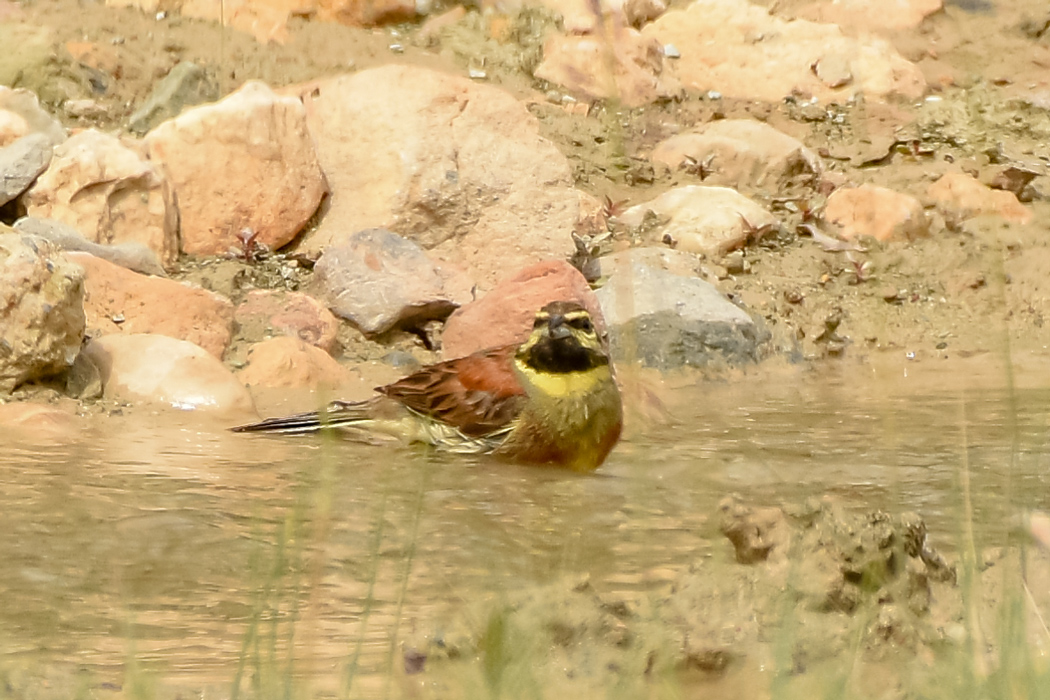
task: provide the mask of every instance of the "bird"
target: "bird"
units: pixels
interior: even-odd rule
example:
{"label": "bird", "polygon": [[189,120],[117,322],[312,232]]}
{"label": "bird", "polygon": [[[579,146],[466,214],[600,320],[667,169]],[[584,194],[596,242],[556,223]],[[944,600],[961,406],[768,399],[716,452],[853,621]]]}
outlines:
{"label": "bird", "polygon": [[267,419],[231,429],[235,432],[308,433],[339,428],[367,436],[391,436],[409,443],[423,443],[448,452],[492,455],[514,462],[562,467],[581,472],[592,472],[601,465],[620,438],[623,414],[622,402],[609,354],[588,310],[574,301],[553,301],[536,312],[531,332],[523,344],[501,346],[430,365],[389,385],[375,388],[378,396],[359,402],[333,401],[323,410]]}

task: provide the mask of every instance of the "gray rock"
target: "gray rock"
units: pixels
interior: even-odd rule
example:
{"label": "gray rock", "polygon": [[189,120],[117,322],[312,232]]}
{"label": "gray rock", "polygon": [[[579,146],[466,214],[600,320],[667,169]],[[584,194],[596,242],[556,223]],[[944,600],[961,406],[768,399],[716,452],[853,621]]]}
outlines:
{"label": "gray rock", "polygon": [[747,313],[729,301],[712,285],[698,278],[676,275],[654,264],[653,256],[645,253],[645,249],[634,249],[601,259],[603,274],[610,274],[609,282],[597,292],[609,331],[609,339],[614,359],[621,361],[640,360],[645,365],[662,369],[670,369],[683,366],[706,366],[712,363],[743,364],[757,362],[761,357],[761,346],[769,337]]}
{"label": "gray rock", "polygon": [[51,139],[45,133],[32,133],[18,139],[6,147],[0,149],[0,206],[6,204],[23,193],[47,167],[51,160],[53,147]]}
{"label": "gray rock", "polygon": [[218,89],[208,76],[204,68],[188,61],[183,61],[173,67],[166,77],[159,83],[141,107],[130,116],[128,129],[140,135],[144,134],[162,122],[179,114],[185,107],[215,101],[219,96]]}
{"label": "gray rock", "polygon": [[327,246],[315,266],[315,282],[319,287],[318,291],[336,315],[350,321],[368,335],[379,334],[398,326],[413,327],[433,319],[445,319],[459,304],[447,290],[453,276],[429,258],[419,245],[385,229],[366,229]]}
{"label": "gray rock", "polygon": [[46,239],[62,250],[85,252],[128,269],[145,274],[166,277],[166,273],[154,251],[144,244],[136,242],[128,242],[110,245],[99,244],[85,238],[75,229],[62,222],[52,219],[32,217],[24,217],[14,222],[14,227],[17,231]]}
{"label": "gray rock", "polygon": [[80,267],[65,260],[55,246],[45,240],[12,232],[8,227],[0,227],[0,392],[9,392],[24,382],[60,373],[71,365],[79,352],[85,329],[83,271]]}

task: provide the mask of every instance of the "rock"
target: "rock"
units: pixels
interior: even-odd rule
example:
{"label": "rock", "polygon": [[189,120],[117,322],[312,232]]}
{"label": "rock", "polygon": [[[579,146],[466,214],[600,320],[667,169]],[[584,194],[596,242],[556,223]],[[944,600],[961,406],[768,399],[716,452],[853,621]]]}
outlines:
{"label": "rock", "polygon": [[308,132],[303,105],[293,97],[279,97],[261,82],[251,81],[218,103],[192,108],[155,128],[144,139],[147,156],[164,171],[178,199],[182,251],[196,255],[222,254],[237,245],[237,235],[247,227],[257,234],[257,240],[275,250],[291,241],[315,212],[327,188]]}
{"label": "rock", "polygon": [[681,186],[668,191],[653,200],[631,207],[617,217],[620,223],[632,227],[646,227],[645,235],[655,243],[664,242],[680,250],[717,258],[745,245],[758,232],[778,225],[776,218],[755,202],[731,188],[708,186]]}
{"label": "rock", "polygon": [[299,292],[276,290],[252,290],[236,309],[234,319],[239,328],[238,334],[246,339],[259,341],[274,335],[281,335],[296,338],[330,353],[336,348],[339,320],[317,299]]}
{"label": "rock", "polygon": [[794,11],[795,16],[816,22],[836,24],[852,34],[906,30],[917,27],[926,17],[943,9],[943,0],[835,0],[831,2],[817,0]]}
{"label": "rock", "polygon": [[969,175],[962,173],[948,173],[929,186],[927,193],[937,204],[938,208],[964,219],[987,214],[999,216],[1012,223],[1025,224],[1031,222],[1033,215],[1032,211],[1020,202],[1012,192],[991,189]]}
{"label": "rock", "polygon": [[417,16],[417,8],[426,6],[411,0],[317,0],[318,16],[321,20],[341,23],[349,26],[367,27],[383,24],[404,22],[412,20]]}
{"label": "rock", "polygon": [[615,360],[630,362],[640,360],[645,365],[665,370],[685,366],[705,366],[715,363],[742,364],[757,362],[762,356],[761,346],[770,335],[759,328],[748,314],[730,302],[712,285],[698,278],[679,276],[650,265],[645,255],[633,249],[609,256],[602,261],[603,271],[610,270],[610,280],[596,293],[609,329],[610,347]]}
{"label": "rock", "polygon": [[502,90],[459,77],[411,66],[388,65],[316,83],[307,99],[310,126],[332,193],[330,207],[317,230],[305,236],[301,249],[318,252],[343,234],[368,228],[386,228],[416,242],[435,257],[465,268],[483,289],[490,289],[506,271],[549,258],[567,259],[575,249],[571,237],[581,209],[568,161],[549,141],[539,136],[537,122],[524,105]]}
{"label": "rock", "polygon": [[905,240],[925,235],[928,231],[929,223],[922,204],[914,197],[875,185],[864,185],[854,188],[844,187],[836,190],[828,197],[824,212],[825,221],[841,227],[840,235],[848,240],[869,235],[880,241]]}
{"label": "rock", "polygon": [[763,507],[747,506],[732,497],[726,497],[719,503],[720,519],[720,531],[733,544],[737,562],[743,564],[753,564],[772,560],[775,564],[787,559],[792,534],[785,514],[780,507]]}
{"label": "rock", "polygon": [[178,219],[169,189],[157,169],[113,136],[90,129],[77,134],[55,148],[51,163],[24,197],[27,214],[34,217],[55,219],[71,226],[90,240],[100,243],[138,242],[153,250],[163,265],[170,265],[176,259],[178,247]]}
{"label": "rock", "polygon": [[91,340],[84,349],[85,356],[98,367],[106,398],[140,404],[167,406],[182,410],[208,411],[232,418],[244,419],[256,414],[250,394],[237,378],[211,353],[190,342],[162,335],[138,333],[123,335],[111,335]]}
{"label": "rock", "polygon": [[0,84],[0,147],[6,147],[23,137],[33,133],[45,134],[52,146],[58,145],[67,138],[66,132],[59,122],[41,108],[37,96],[29,90],[21,89],[10,89]]}
{"label": "rock", "polygon": [[[673,63],[676,74],[686,88],[700,92],[715,91],[732,98],[778,102],[788,96],[813,96],[821,102],[842,101],[858,93],[871,97],[894,95],[917,99],[925,92],[926,83],[919,68],[905,59],[886,41],[875,38],[856,39],[845,36],[837,26],[800,20],[788,22],[771,16],[767,10],[743,0],[695,0],[684,9],[670,11],[642,29],[643,35],[656,38],[661,44],[673,44],[681,49],[681,57]],[[817,75],[813,67],[824,62],[844,64],[852,78],[845,85],[828,84]]]}
{"label": "rock", "polygon": [[695,172],[702,168],[701,177],[709,184],[779,193],[794,186],[811,184],[823,171],[821,160],[798,140],[762,122],[749,119],[726,119],[711,122],[660,142],[653,151],[652,160],[664,164],[673,170],[684,169]]}
{"label": "rock", "polygon": [[116,334],[156,334],[195,343],[220,359],[232,338],[234,311],[233,303],[219,294],[170,280],[138,274],[86,253],[70,252],[67,256],[85,269],[84,309],[90,334],[94,336]]}
{"label": "rock", "polygon": [[597,298],[580,272],[564,261],[546,261],[529,266],[503,281],[481,298],[456,310],[447,321],[442,337],[442,354],[445,359],[464,356],[482,349],[523,342],[530,333],[536,311],[551,301],[575,301],[590,310],[598,332],[605,333],[605,324]]}
{"label": "rock", "polygon": [[79,351],[85,328],[83,272],[64,258],[54,246],[45,241],[16,233],[0,224],[0,392],[8,393],[24,382],[60,373],[70,366]]}
{"label": "rock", "polygon": [[249,348],[246,367],[237,373],[239,378],[245,385],[275,388],[317,388],[336,389],[351,384],[354,380],[349,371],[322,349],[292,337],[276,337],[253,345]]}
{"label": "rock", "polygon": [[543,60],[535,70],[535,77],[560,85],[576,96],[588,101],[600,99],[615,99],[627,107],[638,107],[662,98],[670,98],[681,94],[681,84],[664,66],[665,58],[662,44],[652,37],[644,37],[634,28],[609,26],[614,36],[612,40],[603,33],[595,35],[553,35],[546,41],[543,51]]}
{"label": "rock", "polygon": [[470,284],[461,276],[458,286],[454,272],[433,262],[417,244],[385,229],[368,229],[354,234],[341,241],[335,241],[328,246],[315,265],[314,285],[335,315],[350,321],[367,335],[381,334],[396,327],[409,328],[419,327],[428,320],[443,320],[458,306],[469,299]]}
{"label": "rock", "polygon": [[166,273],[155,252],[143,244],[133,241],[112,245],[105,245],[89,241],[73,228],[59,221],[33,217],[23,217],[14,223],[14,229],[20,232],[46,239],[62,250],[69,251],[84,252],[125,268],[144,274],[166,277]]}
{"label": "rock", "polygon": [[5,147],[0,148],[0,207],[22,194],[49,165],[52,155],[52,144],[48,136],[42,133],[33,133],[22,137]]}
{"label": "rock", "polygon": [[173,67],[166,77],[158,83],[142,105],[131,116],[128,123],[128,129],[140,135],[144,134],[165,120],[175,117],[187,107],[217,100],[219,96],[218,88],[208,76],[204,68],[190,61],[182,61]]}

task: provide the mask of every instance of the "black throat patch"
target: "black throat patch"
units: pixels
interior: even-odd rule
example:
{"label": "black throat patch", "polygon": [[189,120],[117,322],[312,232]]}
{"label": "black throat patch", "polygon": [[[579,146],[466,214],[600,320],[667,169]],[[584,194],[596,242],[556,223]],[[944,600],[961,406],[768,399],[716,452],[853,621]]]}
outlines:
{"label": "black throat patch", "polygon": [[539,372],[560,373],[582,372],[609,364],[609,360],[604,354],[581,346],[575,338],[570,337],[555,339],[545,337],[537,342],[527,351],[522,359],[526,365]]}

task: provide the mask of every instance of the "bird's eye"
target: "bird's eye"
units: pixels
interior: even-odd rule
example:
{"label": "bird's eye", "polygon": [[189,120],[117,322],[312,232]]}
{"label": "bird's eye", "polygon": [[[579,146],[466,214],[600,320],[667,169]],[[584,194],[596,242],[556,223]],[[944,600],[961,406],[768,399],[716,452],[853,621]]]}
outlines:
{"label": "bird's eye", "polygon": [[533,328],[537,329],[542,327],[548,323],[548,319],[545,317],[537,316],[534,321]]}
{"label": "bird's eye", "polygon": [[589,318],[584,317],[580,318],[576,318],[569,321],[569,325],[578,330],[585,332],[590,332],[593,330],[593,326]]}

